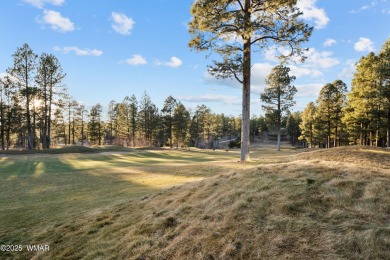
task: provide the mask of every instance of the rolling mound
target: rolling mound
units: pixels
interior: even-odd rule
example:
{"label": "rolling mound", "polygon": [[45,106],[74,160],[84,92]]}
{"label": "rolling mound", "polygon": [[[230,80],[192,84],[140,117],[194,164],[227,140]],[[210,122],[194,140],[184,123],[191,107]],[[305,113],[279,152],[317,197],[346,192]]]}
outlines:
{"label": "rolling mound", "polygon": [[[78,257],[83,255],[92,258],[114,255],[119,258],[140,259],[388,259],[390,253],[390,172],[382,166],[390,161],[390,154],[387,150],[359,147],[349,147],[308,152],[297,155],[297,160],[279,164],[269,164],[242,170],[237,169],[194,183],[172,188],[136,203],[123,204],[114,209],[108,210],[97,215],[95,221],[79,224],[78,236],[88,236],[91,229],[81,228],[85,225],[94,227],[94,237],[87,243],[96,244],[102,250],[89,253],[84,249],[63,257]],[[83,248],[83,245],[70,245],[74,248]],[[363,164],[370,167],[359,167]]]}
{"label": "rolling mound", "polygon": [[340,147],[329,149],[323,149],[305,153],[300,153],[297,157],[298,159],[309,160],[317,160],[332,161],[349,163],[357,165],[360,167],[373,166],[371,167],[379,168],[390,169],[390,149],[374,147],[364,146],[349,146],[347,147]]}

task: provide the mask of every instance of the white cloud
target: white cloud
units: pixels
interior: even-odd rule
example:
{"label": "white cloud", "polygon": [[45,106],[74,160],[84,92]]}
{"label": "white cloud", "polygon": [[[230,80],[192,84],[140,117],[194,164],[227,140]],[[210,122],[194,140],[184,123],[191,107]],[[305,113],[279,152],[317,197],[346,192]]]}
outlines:
{"label": "white cloud", "polygon": [[370,4],[362,6],[360,9],[363,10],[367,10],[375,7],[376,5],[377,7],[377,1],[372,1]]}
{"label": "white cloud", "polygon": [[[266,77],[270,74],[274,65],[267,63],[254,63],[251,69],[251,92],[255,94],[259,94],[263,90],[265,86],[265,81]],[[203,79],[206,84],[212,84],[221,85],[229,87],[238,89],[242,88],[242,84],[238,82],[235,78],[227,78],[225,79],[213,77],[207,70],[203,75]]]}
{"label": "white cloud", "polygon": [[387,0],[374,0],[369,3],[364,5],[357,9],[349,11],[351,12],[349,13],[357,14],[368,10],[372,10],[375,12],[380,12],[380,9],[383,14],[390,14],[389,6],[388,5]]}
{"label": "white cloud", "polygon": [[319,29],[323,28],[328,24],[330,20],[327,15],[324,9],[320,8],[319,9],[316,5],[317,0],[298,0],[297,5],[297,6],[303,13],[302,17],[306,20],[313,21],[314,21],[315,25],[316,28]]}
{"label": "white cloud", "polygon": [[44,13],[43,19],[39,22],[50,25],[50,28],[53,30],[63,32],[67,32],[74,31],[75,27],[73,23],[70,19],[62,16],[59,12],[48,10],[44,10],[43,15]]}
{"label": "white cloud", "polygon": [[280,56],[280,54],[287,55],[289,54],[288,50],[285,48],[276,48],[272,47],[265,50],[264,55],[265,60],[272,62],[279,62],[278,56]]}
{"label": "white cloud", "polygon": [[95,49],[91,50],[92,49],[81,49],[77,47],[73,46],[64,47],[62,48],[57,46],[53,48],[55,49],[53,50],[62,52],[65,54],[69,54],[67,53],[73,52],[78,56],[101,56],[103,53],[103,51]]}
{"label": "white cloud", "polygon": [[295,96],[297,98],[312,97],[316,97],[318,96],[320,91],[324,85],[325,84],[308,84],[306,85],[295,85],[296,89],[297,87],[297,92]]}
{"label": "white cloud", "polygon": [[[318,51],[314,48],[310,48],[305,54],[307,58],[304,64],[300,65],[296,65],[290,64],[289,66],[291,70],[291,75],[294,75],[298,78],[304,76],[309,76],[313,78],[321,77],[323,74],[320,69],[327,69],[337,65],[340,63],[338,59],[334,58],[332,52],[324,51]],[[266,60],[271,62],[280,63],[277,57],[281,54],[285,55],[289,55],[289,50],[285,48],[270,48],[263,54]],[[292,63],[299,63],[299,58],[297,57],[292,57]]]}
{"label": "white cloud", "polygon": [[[332,52],[324,51],[319,52],[314,48],[309,48],[304,54],[307,58],[303,66],[306,66],[312,68],[329,68],[339,64],[339,61],[335,58],[332,57],[333,53]],[[290,50],[286,48],[268,48],[264,54],[265,60],[279,63],[278,56],[283,55],[287,56],[290,54]],[[299,63],[301,58],[297,57],[293,57],[289,60],[294,63]]]}
{"label": "white cloud", "polygon": [[308,66],[312,67],[321,68],[330,68],[341,63],[337,59],[332,57],[333,53],[332,52],[324,51],[320,52],[318,51],[314,48],[310,48],[306,54],[305,54],[307,57],[306,61],[308,65]]}
{"label": "white cloud", "polygon": [[373,1],[368,4],[361,6],[359,9],[350,11],[350,13],[356,14],[362,11],[368,10],[376,7],[378,3],[377,1]]}
{"label": "white cloud", "polygon": [[333,39],[328,39],[330,38],[326,39],[323,45],[326,47],[329,47],[337,43],[337,41]]}
{"label": "white cloud", "polygon": [[172,57],[170,61],[164,64],[166,66],[172,67],[174,68],[178,67],[182,65],[182,61],[178,58],[176,57]]}
{"label": "white cloud", "polygon": [[290,75],[299,78],[305,76],[309,76],[313,78],[317,78],[323,76],[323,73],[318,69],[309,68],[301,66],[290,65],[288,66],[290,69]]}
{"label": "white cloud", "polygon": [[132,58],[127,59],[126,62],[127,64],[136,66],[138,65],[142,65],[147,64],[147,62],[145,58],[138,54],[134,54],[132,57]]}
{"label": "white cloud", "polygon": [[355,70],[355,61],[353,60],[347,60],[345,64],[345,66],[342,70],[338,75],[339,78],[352,78],[354,74]]}
{"label": "white cloud", "polygon": [[112,12],[111,15],[114,22],[114,24],[112,24],[112,28],[118,33],[124,35],[130,35],[135,23],[133,19],[128,17],[124,14],[122,13]]}
{"label": "white cloud", "polygon": [[236,79],[228,78],[225,79],[217,78],[213,76],[207,71],[205,71],[203,75],[203,79],[204,83],[209,84],[221,85],[230,87],[235,88],[240,88],[241,86],[241,85]]}
{"label": "white cloud", "polygon": [[241,104],[241,98],[237,96],[230,96],[218,94],[205,94],[207,95],[195,96],[176,96],[176,99],[183,101],[200,103],[213,102],[220,102],[226,105],[236,105]]}
{"label": "white cloud", "polygon": [[251,69],[252,78],[251,76],[251,84],[255,87],[251,89],[256,93],[260,93],[260,91],[264,88],[265,84],[265,80],[267,77],[271,72],[274,66],[275,65],[273,65],[269,63],[254,63]]}
{"label": "white cloud", "polygon": [[367,51],[370,52],[375,50],[374,45],[374,43],[368,38],[360,37],[359,41],[357,41],[354,45],[354,49],[359,52],[363,52]]}
{"label": "white cloud", "polygon": [[155,65],[160,66],[166,66],[174,68],[180,67],[183,63],[179,58],[175,57],[171,57],[170,61],[168,62],[163,62],[159,60],[156,60],[154,63]]}
{"label": "white cloud", "polygon": [[66,1],[64,0],[22,0],[26,3],[38,8],[44,8],[42,7],[46,4],[51,4],[56,6],[60,6]]}

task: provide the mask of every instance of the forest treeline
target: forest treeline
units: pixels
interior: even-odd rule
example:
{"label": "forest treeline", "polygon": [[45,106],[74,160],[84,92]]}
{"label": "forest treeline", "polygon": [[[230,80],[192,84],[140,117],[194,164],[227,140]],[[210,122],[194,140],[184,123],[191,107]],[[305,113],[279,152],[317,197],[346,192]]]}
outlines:
{"label": "forest treeline", "polygon": [[[134,147],[139,146],[168,146],[173,147],[194,146],[202,148],[216,148],[218,142],[224,141],[238,147],[241,128],[241,117],[213,113],[209,107],[200,105],[190,110],[172,96],[167,97],[161,110],[156,106],[146,92],[139,99],[134,95],[127,96],[121,101],[111,101],[105,110],[102,104],[97,104],[88,109],[70,96],[62,82],[66,76],[59,61],[54,55],[44,53],[39,56],[26,43],[13,54],[13,64],[7,70],[7,75],[0,79],[0,146],[2,150],[12,148],[45,149],[55,146],[72,144],[85,145],[96,145],[111,144]],[[371,53],[361,58],[357,64],[350,93],[346,85],[341,79],[325,85],[321,90],[317,100],[308,104],[304,111],[291,113],[288,109],[291,105],[296,89],[291,87],[283,103],[279,97],[279,106],[285,104],[285,109],[272,110],[272,95],[282,96],[271,90],[276,79],[267,82],[270,86],[261,95],[266,116],[252,116],[250,123],[250,135],[252,140],[257,137],[264,131],[272,131],[286,127],[291,144],[312,147],[330,147],[353,144],[384,146],[389,147],[390,131],[390,39],[385,42],[378,54]],[[284,76],[288,76],[288,69]]]}
{"label": "forest treeline", "polygon": [[[127,146],[161,146],[180,147],[189,145],[205,148],[212,148],[218,140],[223,138],[235,141],[239,135],[241,122],[239,117],[229,116],[214,113],[206,105],[200,105],[193,111],[189,110],[181,103],[171,96],[166,98],[163,108],[159,109],[152,101],[146,91],[139,100],[133,95],[124,97],[122,101],[111,101],[104,114],[103,104],[97,104],[88,109],[70,96],[62,82],[66,75],[63,71],[60,62],[54,55],[44,53],[39,56],[30,48],[28,44],[23,44],[13,55],[13,65],[7,69],[7,75],[0,80],[0,143],[1,149],[17,148],[38,149],[46,149],[53,146],[74,144],[83,145],[96,145],[111,144]],[[256,131],[253,135],[258,134],[258,126],[253,126]]]}
{"label": "forest treeline", "polygon": [[321,90],[318,98],[315,103],[311,101],[302,113],[301,117],[302,121],[300,125],[301,132],[300,139],[306,141],[310,146],[329,147],[352,144],[390,147],[390,37],[382,47],[378,54],[372,52],[360,59],[356,65],[356,70],[353,77],[351,91],[347,93],[347,86],[342,81],[337,80],[332,83],[326,84]]}

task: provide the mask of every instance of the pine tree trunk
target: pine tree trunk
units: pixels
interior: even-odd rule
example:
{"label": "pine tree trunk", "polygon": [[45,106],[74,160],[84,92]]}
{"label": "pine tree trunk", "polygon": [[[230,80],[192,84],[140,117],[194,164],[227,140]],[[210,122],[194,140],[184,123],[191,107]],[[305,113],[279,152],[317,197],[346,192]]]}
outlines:
{"label": "pine tree trunk", "polygon": [[132,133],[132,139],[133,147],[135,147],[135,131],[133,128]]}
{"label": "pine tree trunk", "polygon": [[373,139],[372,141],[373,137],[373,133],[371,129],[370,131],[369,138],[370,145],[368,146],[373,146]]}
{"label": "pine tree trunk", "polygon": [[36,147],[36,113],[35,109],[36,111],[35,105],[33,105],[33,116],[32,131],[32,137],[33,139],[32,140],[34,150]]}
{"label": "pine tree trunk", "polygon": [[69,114],[68,127],[68,144],[72,143],[71,142],[71,108],[69,103],[69,109],[68,107],[69,111],[68,110]]}
{"label": "pine tree trunk", "polygon": [[376,134],[375,146],[378,147],[379,141],[379,130],[377,127]]}
{"label": "pine tree trunk", "polygon": [[[43,120],[44,122],[42,131],[40,131],[41,135],[40,140],[41,138],[42,144],[42,149],[46,149],[47,147],[47,137],[46,139],[47,133],[47,113],[48,115],[47,106],[47,85],[45,81],[44,82],[43,98],[44,104],[44,110],[42,114]],[[46,74],[44,76],[46,79]]]}
{"label": "pine tree trunk", "polygon": [[311,124],[310,129],[310,148],[313,148],[313,127]]}
{"label": "pine tree trunk", "polygon": [[75,118],[74,120],[74,115],[73,113],[72,128],[72,142],[73,146],[75,143],[75,120],[74,122]]}
{"label": "pine tree trunk", "polygon": [[277,110],[278,116],[277,120],[278,126],[277,132],[278,130],[277,139],[277,151],[280,151],[281,128],[281,110],[281,95],[280,90],[279,88],[278,95],[278,99]]}
{"label": "pine tree trunk", "polygon": [[3,104],[2,93],[0,93],[1,98],[0,103],[0,119],[1,127],[0,131],[1,141],[1,146],[2,150],[5,150],[5,131],[4,124],[5,120],[4,115],[4,108]]}
{"label": "pine tree trunk", "polygon": [[327,142],[326,146],[328,146],[325,148],[330,148],[331,146],[331,129],[330,120],[328,120],[328,131],[327,138]]}
{"label": "pine tree trunk", "polygon": [[390,107],[388,110],[388,115],[387,113],[388,118],[387,127],[387,148],[390,148]]}
{"label": "pine tree trunk", "polygon": [[83,115],[83,111],[81,111],[82,115],[81,113],[81,146],[84,146],[84,128]]}
{"label": "pine tree trunk", "polygon": [[51,148],[51,114],[52,104],[53,92],[52,87],[53,89],[52,83],[50,88],[49,95],[49,100],[48,113],[47,130],[47,134],[46,138],[47,140],[47,144],[46,148],[48,149]]}
{"label": "pine tree trunk", "polygon": [[[250,141],[249,137],[250,131],[249,127],[250,125],[250,89],[251,83],[250,79],[251,71],[251,38],[249,33],[245,33],[244,39],[243,67],[243,76],[242,99],[242,115],[241,138],[241,162],[249,161],[250,159],[249,151]],[[251,16],[250,12],[251,0],[245,0],[244,30],[249,30],[251,22]]]}
{"label": "pine tree trunk", "polygon": [[7,150],[9,150],[10,144],[10,139],[11,123],[11,111],[8,111],[7,120],[8,121],[6,133],[6,138]]}
{"label": "pine tree trunk", "polygon": [[170,123],[169,127],[170,135],[170,148],[173,148],[172,135],[172,116],[170,113]]}
{"label": "pine tree trunk", "polygon": [[100,147],[101,143],[101,123],[99,118],[98,134],[98,144]]}

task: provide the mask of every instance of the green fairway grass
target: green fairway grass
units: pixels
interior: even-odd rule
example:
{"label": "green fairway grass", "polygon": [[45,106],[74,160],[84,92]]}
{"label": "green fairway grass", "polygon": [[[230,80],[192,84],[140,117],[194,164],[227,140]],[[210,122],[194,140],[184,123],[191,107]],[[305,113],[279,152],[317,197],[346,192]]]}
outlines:
{"label": "green fairway grass", "polygon": [[[23,252],[0,251],[0,259],[242,259],[360,259],[385,259],[390,253],[390,205],[390,151],[378,148],[352,147],[310,151],[306,149],[283,148],[279,153],[272,148],[258,147],[253,149],[250,163],[238,163],[239,151],[184,149],[118,149],[112,148],[95,152],[81,152],[76,148],[76,153],[50,152],[35,154],[0,154],[0,245],[22,245]],[[27,251],[30,245],[49,246],[49,251]]]}
{"label": "green fairway grass", "polygon": [[[77,220],[118,204],[134,200],[139,200],[146,196],[157,193],[172,186],[199,180],[214,174],[217,168],[222,166],[204,165],[208,162],[227,161],[235,160],[238,152],[187,150],[183,151],[167,150],[132,150],[131,152],[103,150],[103,153],[74,153],[66,154],[57,152],[44,154],[24,154],[20,155],[6,154],[0,158],[0,244],[11,245],[24,245],[40,243],[51,243],[47,233],[50,228],[63,225],[72,224]],[[7,256],[15,256],[14,254],[1,252]]]}

